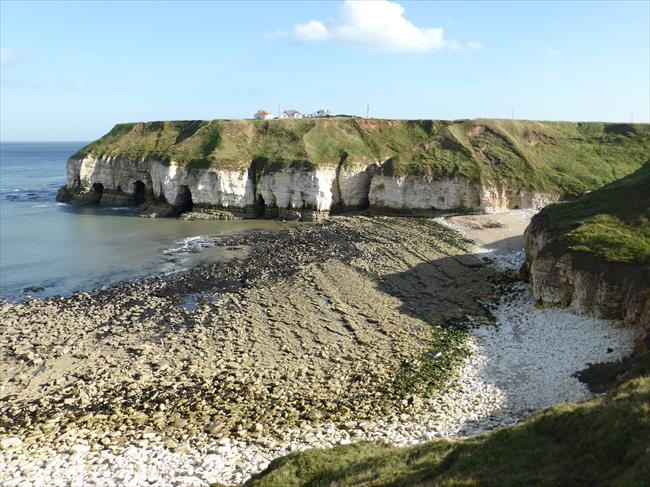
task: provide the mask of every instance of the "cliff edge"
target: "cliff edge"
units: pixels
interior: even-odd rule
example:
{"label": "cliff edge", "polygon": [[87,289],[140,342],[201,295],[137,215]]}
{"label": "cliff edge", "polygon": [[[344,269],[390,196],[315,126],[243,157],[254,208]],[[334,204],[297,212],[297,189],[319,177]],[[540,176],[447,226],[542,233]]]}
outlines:
{"label": "cliff edge", "polygon": [[67,186],[60,191],[59,200],[110,205],[140,205],[156,212],[176,215],[187,211],[220,217],[245,216],[313,219],[332,211],[366,208],[380,212],[426,212],[434,210],[497,211],[510,208],[539,208],[564,197],[577,195],[636,170],[650,153],[650,129],[649,125],[488,120],[438,121],[428,120],[384,120],[335,117],[315,119],[258,121],[236,120],[153,122],[116,125],[108,134],[80,150],[67,161]]}
{"label": "cliff edge", "polygon": [[555,306],[568,306],[579,312],[606,318],[619,319],[642,328],[645,332],[641,350],[648,350],[650,345],[650,160],[632,174],[585,195],[577,200],[548,206],[534,217],[525,233],[527,262],[526,267],[535,297],[540,303]]}

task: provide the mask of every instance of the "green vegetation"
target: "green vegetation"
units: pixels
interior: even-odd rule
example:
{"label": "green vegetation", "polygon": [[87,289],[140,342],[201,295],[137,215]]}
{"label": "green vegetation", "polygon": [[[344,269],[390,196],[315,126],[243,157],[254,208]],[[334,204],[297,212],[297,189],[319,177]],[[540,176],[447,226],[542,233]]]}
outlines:
{"label": "green vegetation", "polygon": [[470,353],[467,342],[469,336],[467,332],[453,326],[445,328],[436,326],[432,328],[427,352],[420,357],[415,363],[403,363],[395,379],[394,387],[397,392],[405,396],[414,392],[422,392],[426,394],[430,394],[442,388],[452,377],[464,360]]}
{"label": "green vegetation", "polygon": [[650,128],[646,125],[610,125],[599,123],[575,123],[497,120],[475,120],[452,123],[437,127],[433,137],[423,144],[416,146],[409,152],[398,155],[396,161],[387,167],[394,174],[420,174],[436,177],[444,174],[461,175],[487,183],[497,184],[509,180],[511,187],[529,189],[569,195],[577,195],[628,174],[639,167],[647,158],[650,151]]}
{"label": "green vegetation", "polygon": [[274,460],[266,471],[251,479],[246,485],[260,487],[323,486],[387,486],[464,485],[526,486],[589,485],[636,486],[646,485],[650,474],[650,377],[633,379],[608,395],[585,403],[560,405],[550,408],[522,424],[478,437],[457,441],[440,440],[409,448],[397,448],[378,443],[358,443],[327,450],[315,449]]}
{"label": "green vegetation", "polygon": [[547,230],[551,233],[552,238],[565,243],[574,251],[586,252],[600,256],[611,262],[623,262],[640,264],[650,269],[650,160],[638,170],[630,175],[594,191],[574,201],[552,205],[544,209],[538,218],[548,218]]}
{"label": "green vegetation", "polygon": [[364,119],[343,117],[316,119],[255,121],[241,120],[150,122],[117,125],[105,136],[83,148],[75,157],[88,155],[122,155],[141,162],[149,158],[200,168],[211,167],[246,171],[253,160],[267,162],[259,170],[271,171],[290,166],[311,167],[336,167],[340,164],[363,165],[387,161],[382,167],[383,174],[396,176],[415,175],[427,178],[461,176],[488,184],[568,195],[578,195],[628,174],[639,168],[650,153],[650,126],[641,124],[618,124],[487,120],[442,121],[421,120],[417,121]]}

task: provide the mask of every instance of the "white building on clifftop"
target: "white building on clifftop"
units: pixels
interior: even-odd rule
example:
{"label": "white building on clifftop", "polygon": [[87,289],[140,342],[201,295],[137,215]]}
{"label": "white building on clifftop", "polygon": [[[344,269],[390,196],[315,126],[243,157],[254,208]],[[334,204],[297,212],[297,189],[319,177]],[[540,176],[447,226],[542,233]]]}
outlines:
{"label": "white building on clifftop", "polygon": [[254,119],[259,120],[266,120],[273,119],[273,114],[263,109],[260,109],[259,111],[254,114]]}
{"label": "white building on clifftop", "polygon": [[328,117],[336,115],[333,112],[327,109],[321,109],[319,110],[318,110],[312,114],[311,115],[312,118]]}
{"label": "white building on clifftop", "polygon": [[287,109],[282,113],[281,117],[285,119],[294,119],[303,118],[303,116],[299,111],[292,109]]}

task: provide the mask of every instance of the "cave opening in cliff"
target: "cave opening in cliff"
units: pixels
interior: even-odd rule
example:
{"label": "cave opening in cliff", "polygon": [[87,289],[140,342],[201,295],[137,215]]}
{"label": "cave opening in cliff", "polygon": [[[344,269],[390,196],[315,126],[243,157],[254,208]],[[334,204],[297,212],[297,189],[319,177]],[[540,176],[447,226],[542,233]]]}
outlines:
{"label": "cave opening in cliff", "polygon": [[176,201],[177,204],[174,206],[177,206],[181,213],[191,211],[193,208],[193,202],[191,192],[187,185],[180,185],[178,195]]}
{"label": "cave opening in cliff", "polygon": [[266,210],[266,206],[265,201],[261,194],[260,194],[257,199],[256,201],[254,211],[255,209],[255,218],[259,218],[265,215]]}
{"label": "cave opening in cliff", "polygon": [[134,182],[133,187],[134,201],[135,205],[139,205],[145,202],[146,190],[145,184],[142,181],[138,180]]}
{"label": "cave opening in cliff", "polygon": [[91,188],[93,193],[94,193],[94,203],[99,203],[102,197],[104,189],[104,187],[102,183],[94,183]]}

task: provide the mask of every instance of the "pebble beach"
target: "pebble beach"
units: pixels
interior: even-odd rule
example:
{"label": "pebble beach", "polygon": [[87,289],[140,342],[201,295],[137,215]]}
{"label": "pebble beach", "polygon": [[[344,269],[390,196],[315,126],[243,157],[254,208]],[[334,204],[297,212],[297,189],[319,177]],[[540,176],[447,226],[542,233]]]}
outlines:
{"label": "pebble beach", "polygon": [[[237,485],[266,468],[270,461],[291,452],[361,441],[383,441],[403,447],[435,439],[473,436],[520,421],[553,404],[589,399],[593,394],[574,375],[592,364],[616,361],[632,354],[636,332],[615,322],[579,316],[565,310],[537,308],[526,285],[516,279],[523,257],[521,235],[531,214],[517,211],[501,215],[479,215],[414,221],[396,218],[338,217],[329,223],[225,238],[216,244],[241,250],[230,264],[200,267],[175,276],[121,284],[107,290],[1,306],[0,484],[10,486],[71,485]],[[443,385],[431,393],[417,388],[405,395],[392,394],[393,379],[403,362],[413,362],[428,350],[428,323],[459,319],[469,324],[463,357]]]}

